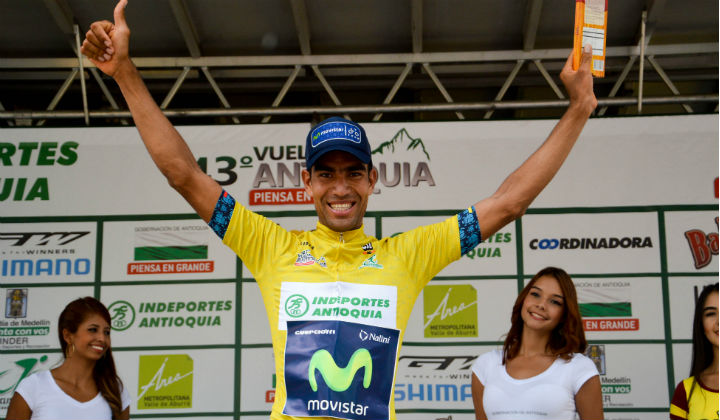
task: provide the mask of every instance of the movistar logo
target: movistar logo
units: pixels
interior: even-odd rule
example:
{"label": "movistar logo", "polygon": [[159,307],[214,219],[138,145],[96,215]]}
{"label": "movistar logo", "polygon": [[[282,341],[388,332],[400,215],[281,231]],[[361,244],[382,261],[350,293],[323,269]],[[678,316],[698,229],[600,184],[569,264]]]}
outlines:
{"label": "movistar logo", "polygon": [[316,368],[320,372],[328,387],[334,391],[339,392],[344,392],[349,388],[354,378],[357,371],[364,367],[363,387],[367,389],[370,385],[372,374],[372,359],[370,353],[367,349],[359,348],[351,357],[345,368],[339,368],[335,362],[331,354],[326,350],[322,349],[315,352],[310,361],[308,375],[311,388],[316,393],[318,388],[315,373]]}

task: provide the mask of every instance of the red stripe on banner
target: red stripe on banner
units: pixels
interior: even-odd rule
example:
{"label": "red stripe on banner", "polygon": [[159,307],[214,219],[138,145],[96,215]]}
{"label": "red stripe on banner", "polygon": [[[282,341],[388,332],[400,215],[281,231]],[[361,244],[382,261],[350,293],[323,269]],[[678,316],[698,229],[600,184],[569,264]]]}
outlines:
{"label": "red stripe on banner", "polygon": [[208,273],[214,271],[214,261],[187,261],[183,262],[155,262],[129,263],[127,267],[127,274],[130,275],[155,274],[168,274],[191,273]]}
{"label": "red stripe on banner", "polygon": [[288,189],[261,189],[251,190],[249,193],[249,205],[280,205],[303,204],[312,204],[313,200],[306,192],[304,188],[292,188]]}
{"label": "red stripe on banner", "polygon": [[584,331],[637,331],[639,328],[639,319],[635,318],[611,318],[607,319],[583,319]]}

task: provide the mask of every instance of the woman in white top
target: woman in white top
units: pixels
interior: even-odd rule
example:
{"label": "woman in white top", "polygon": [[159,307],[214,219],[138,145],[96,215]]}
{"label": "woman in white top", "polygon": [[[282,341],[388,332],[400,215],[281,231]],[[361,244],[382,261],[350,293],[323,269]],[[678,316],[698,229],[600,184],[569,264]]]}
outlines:
{"label": "woman in white top", "polygon": [[110,314],[102,303],[90,296],[76,300],[67,305],[59,317],[58,327],[59,341],[65,357],[62,365],[49,371],[38,372],[22,380],[17,387],[8,407],[6,420],[45,419],[59,420],[64,419],[129,419],[130,398],[117,375],[110,347]]}
{"label": "woman in white top", "polygon": [[505,340],[502,352],[497,350],[481,355],[473,365],[472,386],[473,401],[477,420],[494,419],[576,419],[576,412],[581,419],[603,419],[603,411],[599,375],[594,363],[582,353],[587,347],[575,289],[570,277],[563,269],[547,267],[536,274],[517,297],[511,316],[511,327]]}

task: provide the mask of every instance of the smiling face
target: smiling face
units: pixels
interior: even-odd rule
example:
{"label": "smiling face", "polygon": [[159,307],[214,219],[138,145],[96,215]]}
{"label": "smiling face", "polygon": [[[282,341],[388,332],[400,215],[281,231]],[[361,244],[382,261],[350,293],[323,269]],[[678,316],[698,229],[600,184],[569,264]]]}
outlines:
{"label": "smiling face", "polygon": [[708,340],[714,347],[718,348],[718,292],[710,292],[705,300],[703,308],[702,318],[705,335]]}
{"label": "smiling face", "polygon": [[361,228],[368,201],[378,177],[376,169],[368,170],[368,166],[347,152],[333,151],[322,156],[314,165],[311,172],[303,171],[303,179],[307,194],[312,197],[320,223],[337,232],[343,232],[355,229]]}
{"label": "smiling face", "polygon": [[565,306],[563,293],[557,280],[553,277],[549,275],[544,275],[537,279],[529,291],[523,302],[521,314],[525,327],[536,330],[551,332],[557,326],[561,320],[563,315]]}
{"label": "smiling face", "polygon": [[[100,314],[91,314],[80,323],[76,332],[72,333],[65,329],[63,333],[65,340],[68,344],[68,349],[69,357],[81,357],[93,360],[99,360],[110,347],[110,326]],[[74,345],[74,352],[72,349]]]}

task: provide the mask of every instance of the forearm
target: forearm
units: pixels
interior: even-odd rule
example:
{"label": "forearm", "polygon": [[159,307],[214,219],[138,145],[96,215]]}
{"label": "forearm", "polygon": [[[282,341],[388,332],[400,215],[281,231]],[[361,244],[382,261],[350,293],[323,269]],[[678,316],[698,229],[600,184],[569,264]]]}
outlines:
{"label": "forearm", "polygon": [[126,100],[140,135],[152,159],[174,189],[179,192],[204,221],[209,221],[222,190],[219,184],[201,170],[187,144],[163,113],[151,96],[137,69],[128,59],[127,63],[122,65],[114,77],[119,86]]}

